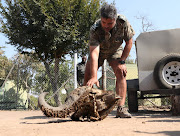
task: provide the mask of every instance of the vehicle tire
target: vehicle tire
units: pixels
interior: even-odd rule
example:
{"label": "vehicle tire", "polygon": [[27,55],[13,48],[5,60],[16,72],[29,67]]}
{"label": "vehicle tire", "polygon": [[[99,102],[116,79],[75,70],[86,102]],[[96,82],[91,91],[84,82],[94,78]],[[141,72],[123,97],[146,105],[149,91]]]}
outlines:
{"label": "vehicle tire", "polygon": [[138,79],[129,79],[131,80],[127,80],[127,89],[128,99],[128,103],[129,111],[132,112],[138,112],[138,103],[137,92],[139,89],[139,83]]}
{"label": "vehicle tire", "polygon": [[132,112],[138,112],[138,104],[137,91],[131,90],[133,91],[129,90],[128,91],[128,103],[129,111]]}
{"label": "vehicle tire", "polygon": [[160,88],[161,89],[170,89],[175,88],[173,89],[177,88],[176,89],[180,88],[180,54],[171,54],[167,56],[166,56],[159,61],[157,63],[154,69],[153,75],[154,77],[154,79],[156,83]]}

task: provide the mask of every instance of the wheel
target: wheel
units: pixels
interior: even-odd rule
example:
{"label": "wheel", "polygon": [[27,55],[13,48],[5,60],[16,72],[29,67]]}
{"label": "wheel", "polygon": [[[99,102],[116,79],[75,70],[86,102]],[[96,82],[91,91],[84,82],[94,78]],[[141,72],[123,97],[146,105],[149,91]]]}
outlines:
{"label": "wheel", "polygon": [[128,90],[128,103],[129,111],[132,112],[138,112],[138,104],[137,91],[134,90],[130,91],[132,90]]}
{"label": "wheel", "polygon": [[154,77],[154,79],[157,85],[161,88],[169,89],[174,88],[178,89],[179,87],[180,89],[180,55],[176,54],[173,54],[169,55],[163,58],[159,61],[157,63],[154,69],[153,75]]}
{"label": "wheel", "polygon": [[138,112],[138,103],[137,92],[139,89],[139,83],[138,79],[133,79],[131,80],[127,80],[127,87],[128,99],[128,103],[129,111],[132,112]]}

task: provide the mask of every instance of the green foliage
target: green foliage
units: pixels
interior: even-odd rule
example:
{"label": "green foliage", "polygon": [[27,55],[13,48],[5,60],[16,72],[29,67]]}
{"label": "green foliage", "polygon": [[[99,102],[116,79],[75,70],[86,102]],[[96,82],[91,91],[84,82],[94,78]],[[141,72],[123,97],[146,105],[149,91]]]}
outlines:
{"label": "green foliage", "polygon": [[[52,86],[49,76],[48,76],[44,66],[43,64],[42,67],[36,71],[36,75],[34,75],[34,86],[32,87],[32,91],[39,93],[41,92],[39,91],[53,92],[52,90]],[[71,62],[69,61],[63,61],[65,62],[60,62],[59,67],[59,72],[57,73],[53,73],[54,64],[51,64],[50,67],[50,71],[49,69],[51,76],[51,78],[54,79],[56,78],[54,77],[58,75],[59,78],[58,79],[55,85],[57,86],[57,88],[61,87],[62,85],[73,73],[70,73],[70,71],[72,71],[70,66],[72,65],[72,60]]]}
{"label": "green foliage", "polygon": [[54,58],[58,58],[63,59],[65,54],[73,54],[73,52],[87,53],[87,45],[88,35],[90,27],[99,16],[98,12],[101,4],[101,0],[5,0],[6,4],[0,2],[0,12],[2,17],[1,22],[2,26],[0,30],[3,33],[7,36],[9,40],[9,44],[15,46],[21,52],[28,52],[34,50],[35,52],[41,60],[51,60]]}
{"label": "green foliage", "polygon": [[16,58],[13,60],[12,60],[15,65],[15,66],[12,71],[8,79],[11,80],[13,80],[15,84],[21,88],[25,91],[27,91],[28,94],[30,90],[33,85],[34,80],[33,78],[34,76],[37,72],[42,66],[42,63],[41,63],[35,58],[31,56],[24,54],[26,55],[22,54],[18,54],[18,58]]}
{"label": "green foliage", "polygon": [[0,46],[0,56],[4,54],[4,51],[1,49],[5,47]]}
{"label": "green foliage", "polygon": [[7,58],[4,54],[3,48],[5,47],[0,46],[0,79],[5,79],[8,74],[8,73],[13,65],[13,62]]}
{"label": "green foliage", "polygon": [[5,79],[8,74],[8,73],[13,65],[13,62],[11,60],[7,60],[9,59],[5,56],[0,55],[0,77],[1,79]]}
{"label": "green foliage", "polygon": [[38,108],[38,98],[33,96],[32,94],[30,97],[30,102],[29,107],[31,107],[33,109],[37,110]]}
{"label": "green foliage", "polygon": [[[8,37],[9,43],[17,48],[20,53],[32,54],[36,54],[38,59],[44,63],[45,69],[37,69],[42,72],[37,74],[37,71],[33,71],[32,66],[28,67],[29,66],[20,65],[20,69],[23,68],[28,68],[19,71],[21,75],[25,75],[25,79],[20,80],[24,82],[19,82],[23,88],[28,88],[33,86],[37,81],[41,85],[33,87],[39,90],[56,91],[62,82],[63,83],[67,79],[63,77],[68,77],[69,72],[67,71],[61,73],[61,68],[67,68],[67,63],[64,67],[63,61],[66,54],[70,54],[72,56],[74,52],[78,52],[78,55],[86,54],[88,51],[88,45],[87,47],[89,31],[91,26],[99,16],[99,10],[102,0],[4,0],[2,3],[0,0],[0,19],[1,25],[0,32],[4,33]],[[36,73],[36,79],[34,82],[31,78],[35,75],[31,73]],[[21,64],[26,63],[28,64],[29,59],[23,61]],[[62,62],[63,66],[59,68],[59,63]],[[48,80],[42,81],[41,77],[46,77],[44,78]],[[59,100],[56,96],[55,101],[58,102]],[[15,81],[19,81],[18,79]]]}

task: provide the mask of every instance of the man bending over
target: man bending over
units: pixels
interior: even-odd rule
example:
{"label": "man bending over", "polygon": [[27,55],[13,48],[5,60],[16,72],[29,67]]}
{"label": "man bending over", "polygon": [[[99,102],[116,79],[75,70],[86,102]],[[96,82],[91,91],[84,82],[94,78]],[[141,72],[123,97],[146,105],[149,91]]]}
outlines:
{"label": "man bending over", "polygon": [[[86,85],[92,87],[95,83],[99,88],[99,83],[97,77],[97,73],[98,69],[103,63],[106,58],[114,72],[117,79],[116,82],[116,94],[123,98],[122,99],[118,105],[116,117],[127,118],[131,118],[131,115],[124,107],[126,96],[127,89],[126,76],[127,71],[125,63],[125,61],[128,56],[132,46],[133,40],[132,42],[132,37],[133,37],[135,33],[133,29],[127,20],[123,15],[117,15],[117,11],[115,7],[112,5],[106,4],[100,10],[101,14],[101,18],[95,22],[95,24],[91,27],[90,31],[90,35],[89,46],[90,52],[88,60],[86,66],[84,81],[84,85]],[[124,40],[126,44],[124,48],[124,50],[122,46]]]}

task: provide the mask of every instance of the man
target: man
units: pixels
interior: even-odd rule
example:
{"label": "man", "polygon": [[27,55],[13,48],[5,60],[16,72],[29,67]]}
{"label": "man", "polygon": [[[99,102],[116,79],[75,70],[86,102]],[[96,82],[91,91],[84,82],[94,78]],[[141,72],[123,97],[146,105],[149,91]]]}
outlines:
{"label": "man", "polygon": [[[112,5],[105,4],[100,10],[101,14],[101,19],[95,22],[95,24],[91,27],[90,32],[90,37],[89,44],[90,54],[86,67],[85,75],[84,84],[91,87],[95,84],[99,87],[99,83],[97,77],[97,72],[98,68],[103,65],[102,64],[106,58],[114,72],[117,79],[116,82],[116,94],[122,97],[122,100],[118,105],[116,117],[127,118],[131,118],[131,115],[124,107],[126,96],[127,87],[126,78],[127,69],[126,68],[125,61],[128,56],[132,46],[133,40],[132,42],[132,37],[133,37],[135,33],[133,29],[127,20],[123,15],[117,15],[117,11],[115,7]],[[122,46],[123,40],[124,40],[126,44],[123,50]]]}
{"label": "man", "polygon": [[85,68],[86,64],[86,60],[87,60],[86,56],[84,56],[83,55],[82,60],[81,62],[77,64],[77,80],[79,85],[82,86],[84,81]]}

